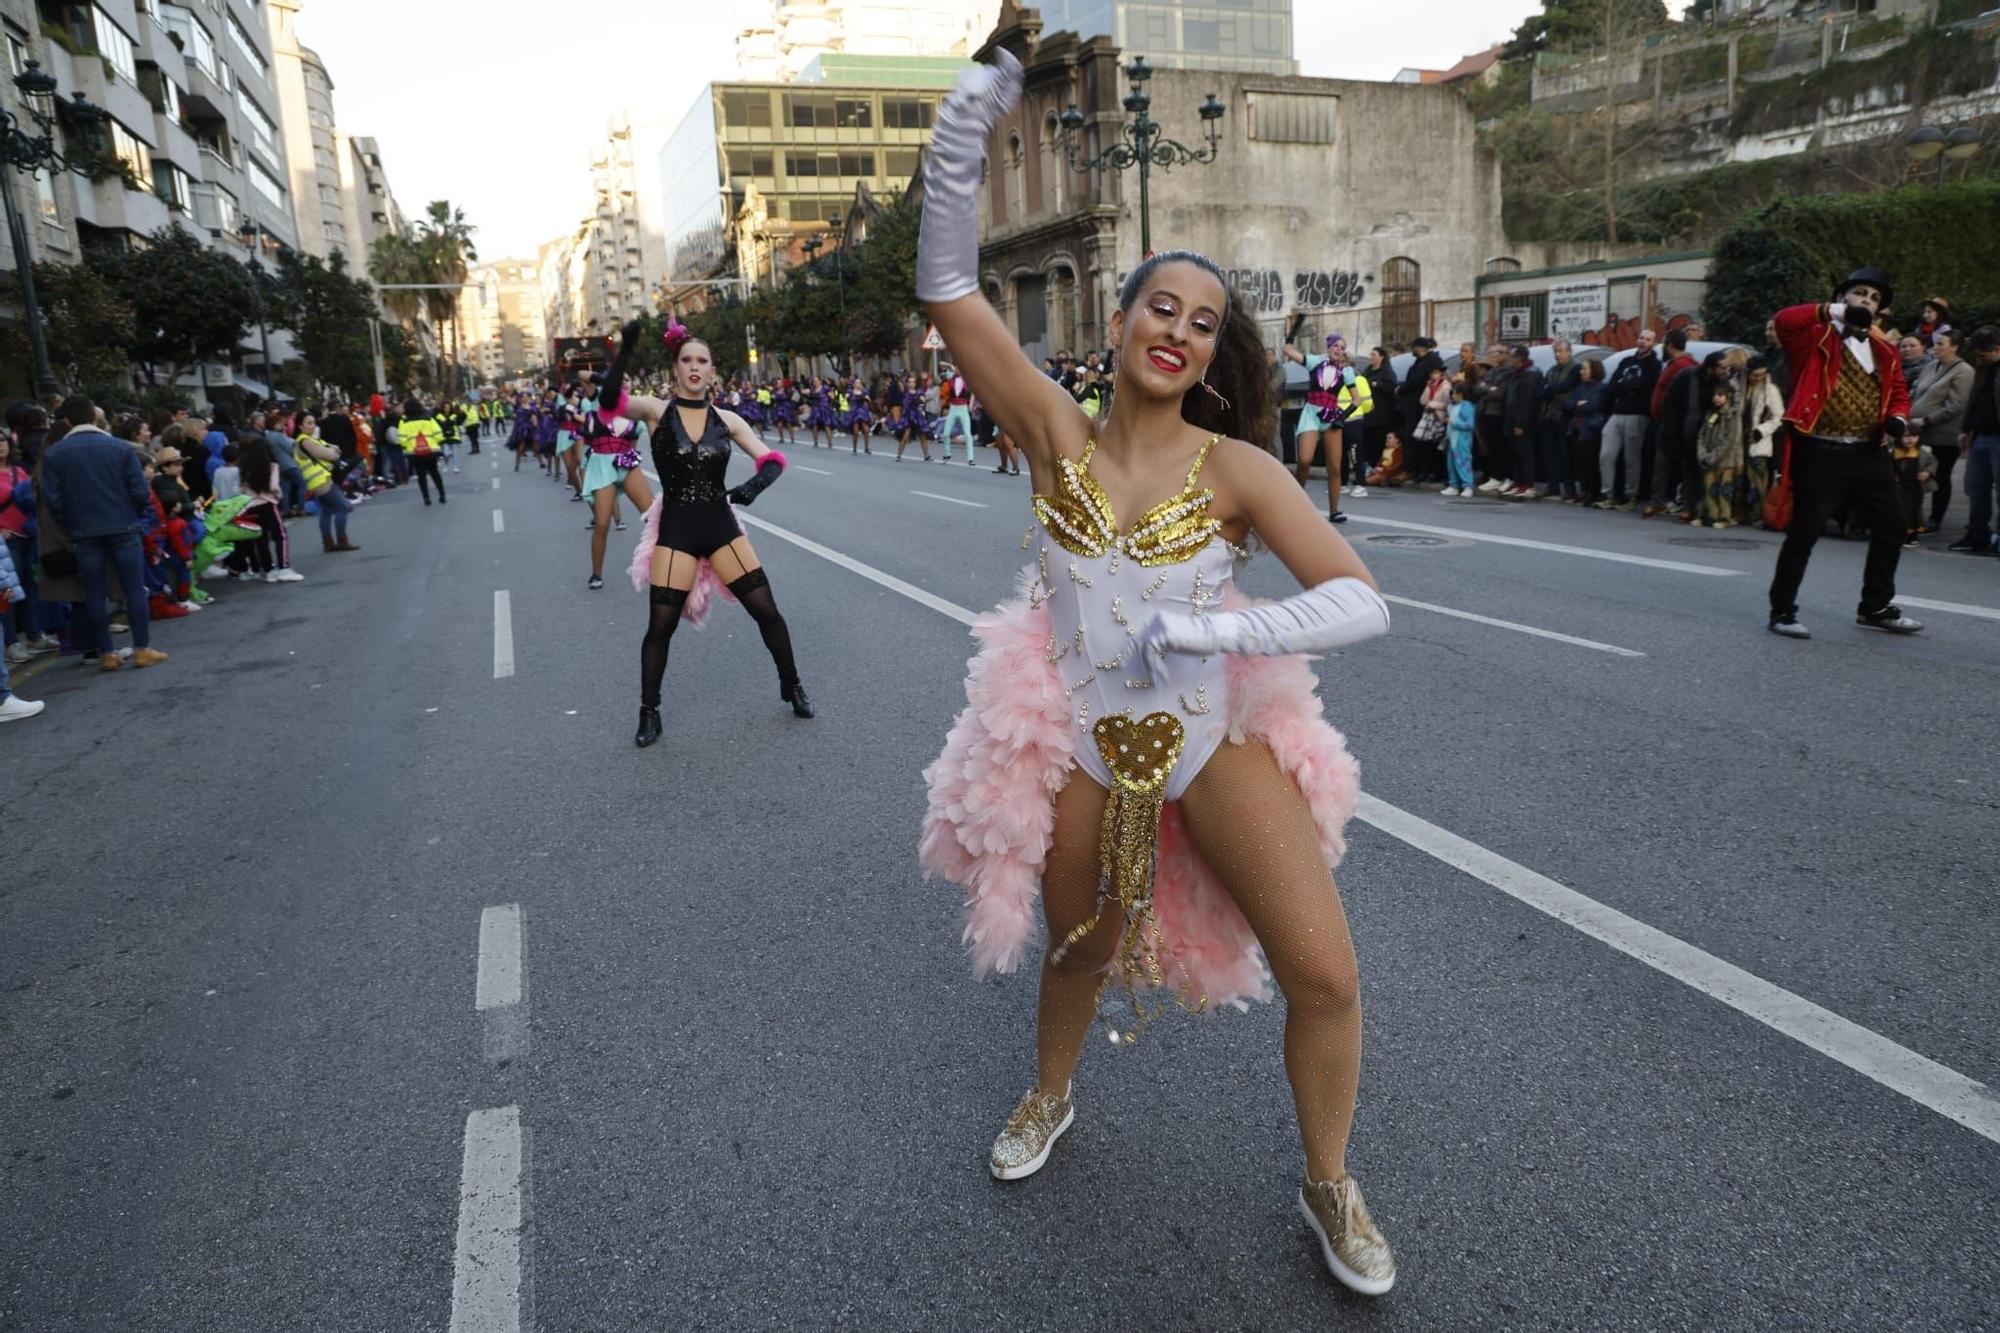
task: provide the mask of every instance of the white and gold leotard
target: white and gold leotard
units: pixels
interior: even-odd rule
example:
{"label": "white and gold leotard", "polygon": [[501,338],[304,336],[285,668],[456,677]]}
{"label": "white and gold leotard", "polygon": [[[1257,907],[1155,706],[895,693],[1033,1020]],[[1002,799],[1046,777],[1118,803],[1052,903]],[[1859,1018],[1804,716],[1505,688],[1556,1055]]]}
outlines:
{"label": "white and gold leotard", "polygon": [[1077,764],[1109,792],[1100,832],[1099,911],[1058,946],[1058,955],[1096,926],[1108,904],[1116,901],[1125,919],[1120,959],[1142,1027],[1149,1016],[1139,1005],[1137,982],[1162,983],[1151,902],[1159,821],[1166,801],[1178,799],[1226,737],[1229,696],[1226,657],[1172,655],[1151,675],[1137,648],[1139,631],[1156,611],[1174,608],[1199,617],[1218,607],[1247,554],[1220,534],[1221,522],[1210,513],[1214,490],[1196,485],[1219,434],[1204,442],[1178,494],[1150,509],[1122,532],[1109,498],[1089,472],[1094,438],[1076,461],[1062,459],[1055,494],[1034,496],[1033,507],[1053,547],[1043,543],[1031,602],[1050,607],[1052,631],[1046,652],[1061,674],[1079,735]]}

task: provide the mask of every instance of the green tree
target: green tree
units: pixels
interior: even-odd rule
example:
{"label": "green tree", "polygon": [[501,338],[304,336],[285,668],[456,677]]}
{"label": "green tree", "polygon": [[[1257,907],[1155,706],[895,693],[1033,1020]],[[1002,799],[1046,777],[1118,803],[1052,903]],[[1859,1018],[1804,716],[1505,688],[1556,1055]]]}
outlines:
{"label": "green tree", "polygon": [[442,333],[449,326],[450,336],[448,357],[454,368],[453,385],[456,389],[456,368],[460,359],[458,343],[460,287],[468,277],[470,264],[478,261],[472,236],[476,228],[466,221],[463,212],[444,200],[434,200],[428,205],[426,216],[415,224],[415,241],[421,268],[427,275],[423,280],[435,286],[423,294],[432,325]]}
{"label": "green tree", "polygon": [[[36,263],[33,272],[51,367],[60,386],[66,390],[89,384],[129,384],[129,358],[127,350],[137,336],[133,308],[98,270],[87,266]],[[33,367],[32,350],[22,322],[12,321],[0,326],[0,359],[25,373]]]}
{"label": "green tree", "polygon": [[374,385],[374,368],[369,326],[377,318],[374,297],[368,285],[348,275],[345,256],[336,250],[330,261],[290,251],[280,257],[280,285],[274,306],[274,324],[292,331],[310,377],[349,398],[365,397],[364,389]]}
{"label": "green tree", "polygon": [[134,336],[127,350],[145,367],[152,382],[171,385],[206,360],[230,360],[248,329],[259,298],[245,267],[204,245],[177,222],[155,234],[145,250],[93,250],[85,259],[134,314]]}
{"label": "green tree", "polygon": [[1672,23],[1663,0],[1544,0],[1543,11],[1525,20],[1516,31],[1504,54],[1513,59],[1544,50],[1567,51],[1590,50],[1601,45],[1606,26],[1625,38],[1666,28]]}

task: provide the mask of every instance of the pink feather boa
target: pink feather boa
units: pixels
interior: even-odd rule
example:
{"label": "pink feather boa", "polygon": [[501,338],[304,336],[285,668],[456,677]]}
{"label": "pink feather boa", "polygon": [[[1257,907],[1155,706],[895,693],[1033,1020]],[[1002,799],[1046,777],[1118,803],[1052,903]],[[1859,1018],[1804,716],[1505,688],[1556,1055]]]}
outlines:
{"label": "pink feather boa", "polygon": [[[1021,596],[978,618],[972,632],[983,645],[968,665],[967,706],[955,720],[940,756],[923,771],[929,798],[919,855],[926,876],[947,879],[967,890],[965,935],[976,975],[1016,971],[1039,934],[1040,877],[1054,830],[1054,802],[1073,766],[1073,725],[1058,669],[1045,659],[1051,620],[1046,610],[1031,610],[1024,594],[1035,572],[1023,571]],[[1153,905],[1161,933],[1160,959],[1173,991],[1239,1007],[1272,997],[1270,978],[1253,933],[1228,892],[1191,843],[1177,802],[1167,804],[1160,830]],[[1330,868],[1345,852],[1344,829],[1360,793],[1359,770],[1340,733],[1325,721],[1305,657],[1231,657],[1230,739],[1260,738],[1307,797]]]}
{"label": "pink feather boa", "polygon": [[[643,592],[650,587],[652,559],[658,540],[659,527],[664,498],[663,494],[656,496],[642,518],[641,530],[628,570],[634,589]],[[698,628],[702,627],[717,595],[733,602],[736,598],[721,581],[708,560],[704,559],[699,562],[696,578],[682,612],[682,621]]]}

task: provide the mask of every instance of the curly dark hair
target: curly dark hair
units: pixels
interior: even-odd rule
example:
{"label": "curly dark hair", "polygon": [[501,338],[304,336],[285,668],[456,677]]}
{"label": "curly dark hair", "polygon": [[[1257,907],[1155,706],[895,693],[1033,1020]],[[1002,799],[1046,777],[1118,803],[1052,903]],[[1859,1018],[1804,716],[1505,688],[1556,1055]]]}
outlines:
{"label": "curly dark hair", "polygon": [[1263,447],[1277,432],[1277,413],[1266,349],[1255,322],[1217,264],[1207,256],[1187,249],[1159,252],[1142,262],[1128,277],[1119,294],[1120,309],[1129,312],[1158,268],[1169,263],[1191,263],[1215,277],[1225,292],[1225,312],[1216,336],[1216,351],[1203,379],[1221,399],[1199,385],[1184,393],[1180,415],[1191,424]]}

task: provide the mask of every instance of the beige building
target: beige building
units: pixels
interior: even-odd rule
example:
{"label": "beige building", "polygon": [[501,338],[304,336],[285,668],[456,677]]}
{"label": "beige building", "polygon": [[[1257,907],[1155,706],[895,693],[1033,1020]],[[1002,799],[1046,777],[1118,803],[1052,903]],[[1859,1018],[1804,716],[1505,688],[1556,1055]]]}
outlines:
{"label": "beige building", "polygon": [[299,249],[327,261],[335,252],[345,256],[350,271],[365,271],[365,254],[357,252],[345,220],[337,155],[332,80],[319,56],[297,40],[296,17],[305,0],[268,0],[266,8],[274,61],[273,79],[290,171],[291,194]]}
{"label": "beige building", "polygon": [[[1274,345],[1297,315],[1315,332],[1343,331],[1351,343],[1404,342],[1422,332],[1450,342],[1473,335],[1475,282],[1492,261],[1511,254],[1501,228],[1499,164],[1477,142],[1473,117],[1451,88],[1244,72],[1163,69],[1149,79],[1150,115],[1169,136],[1197,149],[1208,146],[1200,108],[1211,94],[1223,105],[1214,162],[1151,172],[1150,219],[1153,248],[1200,250],[1220,263]],[[1080,159],[1115,141],[1127,125],[1125,55],[1107,38],[1043,31],[1038,12],[1007,1],[993,41],[1023,56],[1028,76],[1021,105],[992,135],[981,202],[982,286],[1033,356],[1103,346],[1120,282],[1142,259],[1137,171],[1074,171],[1059,117],[1073,103],[1086,117],[1076,148]]]}
{"label": "beige building", "polygon": [[993,25],[1000,0],[735,0],[737,76],[744,81],[788,83],[801,80],[818,57],[835,54],[854,56],[964,56]]}
{"label": "beige building", "polygon": [[529,372],[547,361],[548,348],[542,286],[537,261],[525,259],[508,259],[480,265],[471,272],[469,288],[461,302],[465,355],[481,384],[491,384]]}
{"label": "beige building", "polygon": [[582,294],[584,322],[607,331],[656,308],[656,299],[666,275],[665,196],[661,181],[659,152],[671,127],[662,122],[634,118],[628,113],[614,118],[591,162],[593,197],[593,262]]}

